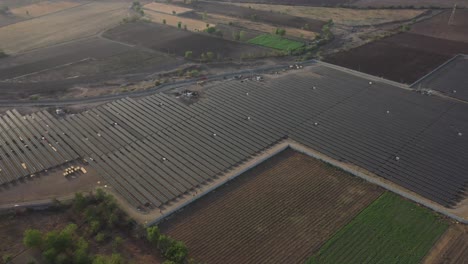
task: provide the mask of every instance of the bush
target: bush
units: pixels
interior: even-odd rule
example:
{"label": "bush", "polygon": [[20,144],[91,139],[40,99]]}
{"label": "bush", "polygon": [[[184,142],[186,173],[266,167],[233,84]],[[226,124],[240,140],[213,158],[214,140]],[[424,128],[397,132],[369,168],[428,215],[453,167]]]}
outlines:
{"label": "bush", "polygon": [[156,226],[151,226],[153,227],[149,227],[146,229],[147,233],[147,239],[151,244],[156,245],[158,244],[160,238],[160,234],[161,235],[158,227]]}
{"label": "bush", "polygon": [[106,234],[102,232],[99,232],[95,237],[96,242],[101,243],[105,241],[106,239]]}
{"label": "bush", "polygon": [[163,24],[166,24],[166,19],[163,19]]}
{"label": "bush", "polygon": [[180,30],[182,26],[182,25],[183,24],[179,21],[177,24],[177,26]]}
{"label": "bush", "polygon": [[7,254],[3,256],[3,262],[6,264],[7,264],[11,261],[12,261],[13,258],[11,254]]}
{"label": "bush", "polygon": [[24,233],[23,243],[26,247],[33,248],[40,248],[42,244],[42,234],[39,230],[33,229],[27,229]]}

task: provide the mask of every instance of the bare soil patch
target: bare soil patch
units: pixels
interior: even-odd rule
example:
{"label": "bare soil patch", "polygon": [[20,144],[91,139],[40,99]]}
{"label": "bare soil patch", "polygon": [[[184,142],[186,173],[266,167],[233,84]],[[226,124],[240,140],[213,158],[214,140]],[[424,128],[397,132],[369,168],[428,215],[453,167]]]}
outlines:
{"label": "bare soil patch", "polygon": [[449,26],[448,22],[452,12],[448,10],[427,20],[418,23],[413,25],[412,26],[411,32],[417,34],[438,38],[456,41],[468,42],[468,10],[460,9],[456,11],[454,21]]}
{"label": "bare soil patch", "polygon": [[332,18],[335,23],[352,26],[373,25],[398,21],[404,21],[409,20],[421,14],[426,11],[421,9],[417,10],[411,9],[396,10],[386,9],[376,9],[366,10],[360,9],[338,8],[317,7],[303,6],[278,5],[258,4],[252,4],[235,4],[240,6],[265,11],[272,11],[276,13],[280,13],[300,17],[317,19],[318,20],[327,21]]}
{"label": "bare soil patch", "polygon": [[40,17],[5,26],[0,28],[0,36],[2,48],[8,53],[17,53],[48,46],[55,44],[95,35],[104,30],[119,23],[125,15],[127,11],[128,3],[120,0],[115,2],[94,2],[45,16]]}
{"label": "bare soil patch", "polygon": [[452,224],[449,228],[433,247],[429,253],[424,259],[422,263],[425,264],[446,264],[465,263],[468,258],[468,228],[466,225],[458,224]]}
{"label": "bare soil patch", "polygon": [[183,30],[179,30],[169,26],[152,23],[130,23],[114,28],[106,32],[104,36],[111,39],[133,44],[150,48],[155,50],[177,55],[184,56],[186,51],[193,51],[193,58],[198,58],[201,53],[212,52],[219,55],[223,58],[239,58],[244,54],[263,54],[270,50],[250,45],[230,41],[220,38],[208,36],[207,34],[195,33]]}
{"label": "bare soil patch", "polygon": [[11,12],[15,15],[21,17],[27,18],[31,18],[40,16],[55,12],[69,8],[79,5],[80,3],[77,2],[63,1],[54,2],[50,1],[41,2],[12,9]]}
{"label": "bare soil patch", "polygon": [[458,53],[464,53],[468,52],[468,45],[462,42],[458,42],[440,39],[409,33],[402,33],[352,49],[348,51],[341,52],[328,56],[325,61],[345,67],[395,81],[410,84],[422,77]]}
{"label": "bare soil patch", "polygon": [[164,20],[168,26],[169,25],[174,27],[178,27],[178,24],[181,23],[181,28],[184,29],[186,25],[187,30],[196,31],[202,31],[207,28],[207,24],[210,27],[216,25],[200,20],[192,19],[184,17],[171,15],[163,13],[152,11],[146,10],[145,15],[149,17],[153,22],[163,24]]}
{"label": "bare soil patch", "polygon": [[349,4],[353,3],[358,0],[230,0],[224,2],[252,3],[273,4],[293,5],[316,6],[335,6],[345,4]]}
{"label": "bare soil patch", "polygon": [[312,158],[288,149],[240,176],[192,204],[181,212],[160,225],[162,231],[175,238],[186,242],[192,256],[198,260],[208,263],[298,263],[303,262],[310,256],[339,228],[380,195],[382,190]]}
{"label": "bare soil patch", "polygon": [[145,9],[157,12],[168,14],[177,14],[177,15],[192,11],[192,9],[179,6],[166,4],[154,2],[144,5]]}
{"label": "bare soil patch", "polygon": [[205,12],[208,14],[217,14],[236,17],[269,24],[276,26],[299,28],[307,27],[309,31],[320,32],[322,27],[326,22],[310,18],[298,17],[289,15],[266,11],[257,10],[249,8],[233,5],[223,3],[199,1],[191,5],[194,9],[200,12]]}

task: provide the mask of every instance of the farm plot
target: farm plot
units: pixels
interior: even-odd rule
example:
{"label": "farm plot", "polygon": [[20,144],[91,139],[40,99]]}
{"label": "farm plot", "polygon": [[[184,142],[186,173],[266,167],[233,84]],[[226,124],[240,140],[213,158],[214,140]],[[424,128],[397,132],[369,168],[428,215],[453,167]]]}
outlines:
{"label": "farm plot", "polygon": [[427,209],[418,206],[409,201],[405,200],[394,194],[387,192],[365,209],[347,225],[336,233],[330,240],[325,243],[318,253],[311,258],[307,263],[377,263],[383,261],[387,263],[419,263],[438,238],[443,234],[448,227],[448,223]]}
{"label": "farm plot", "polygon": [[351,26],[372,25],[380,24],[384,23],[409,20],[421,14],[426,10],[402,9],[397,10],[385,9],[374,9],[366,10],[343,8],[312,7],[308,6],[273,5],[265,4],[252,4],[237,4],[236,5],[249,8],[250,7],[256,10],[268,11],[278,13],[286,14],[299,17],[310,18],[326,21],[332,18],[335,23],[347,25]]}
{"label": "farm plot", "polygon": [[[245,19],[240,18],[221,15],[213,14],[209,14],[206,19],[207,21],[218,25],[221,24],[227,24],[246,29],[252,31],[252,30],[260,32],[269,33],[273,33],[278,27],[264,23],[257,22]],[[314,39],[317,33],[306,30],[296,28],[288,27],[281,27],[286,30],[286,35],[297,38],[306,39]],[[202,16],[196,13],[191,13],[186,15],[188,15],[201,18]]]}
{"label": "farm plot", "polygon": [[248,0],[231,0],[225,2],[229,2],[248,3],[256,2],[254,3],[271,4],[293,5],[298,5],[319,6],[336,6],[341,5],[350,4],[358,0],[254,0],[256,1]]}
{"label": "farm plot", "polygon": [[192,51],[194,57],[198,57],[201,53],[212,52],[217,54],[222,58],[239,58],[243,55],[247,54],[258,55],[264,55],[271,50],[263,48],[231,41],[219,38],[209,36],[205,34],[197,33],[181,30],[165,25],[150,23],[131,23],[114,28],[106,32],[103,36],[116,40],[143,46],[159,51],[184,56],[186,51]]}
{"label": "farm plot", "polygon": [[299,263],[305,261],[307,257],[316,252],[322,243],[341,226],[348,222],[360,211],[380,195],[382,190],[312,158],[288,149],[240,176],[231,182],[197,201],[169,220],[160,225],[162,231],[177,239],[184,241],[190,249],[190,254],[197,260],[208,263]]}
{"label": "farm plot", "polygon": [[148,4],[144,5],[144,9],[167,14],[175,14],[179,15],[184,13],[194,11],[191,9],[182,7],[174,5],[165,4],[161,3],[153,2]]}
{"label": "farm plot", "polygon": [[287,39],[276,35],[268,34],[264,34],[249,40],[249,43],[267,47],[280,50],[286,51],[290,51],[295,50],[304,46],[304,43]]}
{"label": "farm plot", "polygon": [[465,43],[445,40],[409,33],[403,33],[364,45],[348,51],[338,53],[331,55],[325,59],[328,62],[352,69],[399,82],[411,84],[431,71],[458,53],[464,53],[468,52],[468,45]]}
{"label": "farm plot", "polygon": [[11,10],[11,13],[17,16],[27,18],[31,18],[40,16],[48,14],[69,8],[79,5],[80,4],[76,2],[62,1],[55,2],[49,1],[43,1],[45,2],[40,2],[33,4],[19,7]]}
{"label": "farm plot", "polygon": [[468,10],[461,9],[456,11],[454,20],[452,24],[448,24],[449,19],[452,12],[448,10],[427,20],[412,25],[411,33],[424,35],[436,38],[439,38],[456,41],[468,42]]}
{"label": "farm plot", "polygon": [[392,7],[396,8],[405,7],[437,7],[448,8],[452,7],[456,2],[459,7],[468,7],[468,0],[446,0],[442,1],[438,0],[359,0],[357,1],[353,1],[350,5],[354,6],[366,8],[371,7]]}
{"label": "farm plot", "polygon": [[0,28],[0,36],[2,48],[9,53],[17,53],[65,42],[98,34],[103,30],[119,23],[125,15],[127,11],[128,3],[118,1],[116,2],[94,2],[45,16],[20,22],[6,26]]}
{"label": "farm plot", "polygon": [[310,18],[297,17],[285,14],[273,13],[273,12],[257,10],[249,8],[238,6],[222,3],[202,1],[197,1],[193,6],[194,9],[200,12],[205,12],[209,14],[221,14],[221,15],[237,17],[259,22],[267,23],[276,26],[281,26],[297,28],[302,28],[307,27],[309,31],[316,32],[320,31],[325,22]]}
{"label": "farm plot", "polygon": [[461,224],[452,224],[448,229],[436,243],[431,250],[422,261],[423,264],[449,264],[464,263],[468,258],[468,226]]}
{"label": "farm plot", "polygon": [[201,20],[192,19],[188,18],[161,13],[153,11],[145,10],[145,15],[150,18],[153,22],[162,24],[165,23],[170,26],[177,27],[180,22],[182,28],[187,28],[187,30],[196,31],[202,31],[208,27],[215,26],[214,24],[211,24]]}

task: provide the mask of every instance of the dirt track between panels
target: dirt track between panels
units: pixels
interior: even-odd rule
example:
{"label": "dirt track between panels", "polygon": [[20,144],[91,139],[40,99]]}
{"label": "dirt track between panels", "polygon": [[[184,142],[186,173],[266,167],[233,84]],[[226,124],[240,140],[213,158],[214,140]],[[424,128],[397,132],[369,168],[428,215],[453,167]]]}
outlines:
{"label": "dirt track between panels", "polygon": [[339,228],[346,223],[382,193],[382,189],[358,179],[315,159],[288,149],[266,161],[192,204],[160,225],[162,231],[180,240],[185,241],[193,257],[200,261],[210,263],[297,263],[305,261],[311,255]]}

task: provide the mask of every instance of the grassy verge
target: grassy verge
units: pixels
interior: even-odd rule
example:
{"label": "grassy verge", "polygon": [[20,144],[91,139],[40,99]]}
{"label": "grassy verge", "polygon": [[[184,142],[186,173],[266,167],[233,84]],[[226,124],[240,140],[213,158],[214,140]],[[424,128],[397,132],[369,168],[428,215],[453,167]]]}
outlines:
{"label": "grassy verge", "polygon": [[319,252],[308,260],[307,264],[325,263],[419,263],[442,233],[449,227],[447,222],[434,213],[425,208],[421,207],[394,194],[387,192],[365,209],[347,225],[340,230],[323,245]]}
{"label": "grassy verge", "polygon": [[287,39],[279,36],[278,35],[264,34],[265,35],[260,35],[248,41],[249,43],[267,47],[280,50],[288,51],[288,50],[292,51],[296,49],[300,48],[304,46],[304,43]]}

